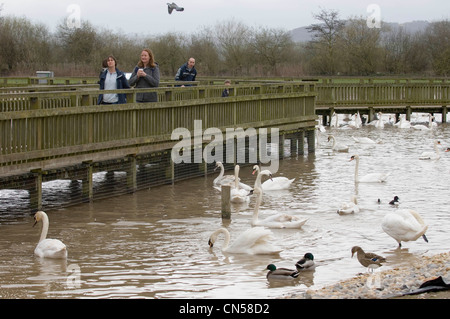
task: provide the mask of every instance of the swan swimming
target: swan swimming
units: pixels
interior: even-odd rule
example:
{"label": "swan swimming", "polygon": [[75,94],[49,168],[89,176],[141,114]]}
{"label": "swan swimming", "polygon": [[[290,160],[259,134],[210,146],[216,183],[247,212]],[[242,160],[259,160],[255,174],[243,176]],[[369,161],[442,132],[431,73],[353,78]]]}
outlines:
{"label": "swan swimming", "polygon": [[355,183],[361,182],[366,183],[370,183],[385,182],[390,173],[371,173],[367,174],[362,177],[359,177],[358,170],[359,172],[359,155],[352,155],[349,161],[356,160],[355,171]]}
{"label": "swan swimming", "polygon": [[254,211],[252,218],[252,226],[264,226],[270,228],[295,228],[297,229],[302,227],[306,223],[307,219],[301,219],[298,217],[283,213],[278,213],[261,220],[258,217],[259,213],[259,209],[262,199],[262,190],[257,186],[254,187],[253,194],[257,195]]}
{"label": "swan swimming", "polygon": [[420,156],[419,155],[419,159],[424,160],[436,160],[440,159],[440,154],[439,150],[438,145],[440,145],[440,141],[434,141],[434,152],[428,151],[422,152]]}
{"label": "swan swimming", "polygon": [[[236,172],[234,175],[224,175],[224,167],[222,163],[223,162],[218,161],[214,170],[214,171],[218,168],[220,168],[220,172],[218,176],[214,179],[213,184],[213,186],[217,187],[221,187],[223,185],[228,185],[232,187],[232,189],[235,185]],[[249,191],[253,188],[248,185],[239,181],[239,186],[244,189]]]}
{"label": "swan swimming", "polygon": [[[280,190],[288,189],[291,185],[295,179],[296,178],[290,179],[281,176],[277,177],[272,177],[272,175],[270,171],[266,170],[262,171],[265,173],[260,172],[260,169],[258,165],[254,165],[252,174],[253,174],[257,173],[257,177],[255,181],[255,186],[259,186],[263,190],[265,191]],[[263,183],[261,185],[261,176],[264,175],[271,177]]]}
{"label": "swan swimming", "polygon": [[425,232],[427,231],[428,227],[423,220],[419,214],[415,211],[411,209],[402,209],[386,214],[383,219],[381,225],[384,232],[396,240],[401,248],[401,242],[412,241],[416,240],[422,236],[425,241],[428,242]]}
{"label": "swan swimming", "polygon": [[244,203],[248,201],[249,201],[248,190],[241,188],[240,189],[239,176],[239,171],[240,167],[239,165],[235,165],[235,187],[230,190],[230,201],[234,203]]}
{"label": "swan swimming", "polygon": [[338,214],[343,215],[355,213],[359,213],[360,210],[358,205],[356,196],[354,195],[353,195],[350,202],[345,202],[341,203],[338,210],[337,211]]}
{"label": "swan swimming", "polygon": [[273,245],[274,238],[272,233],[270,230],[263,227],[253,227],[241,233],[235,241],[229,247],[230,238],[230,234],[228,230],[222,227],[213,232],[209,238],[208,245],[212,248],[219,234],[225,234],[225,240],[222,246],[222,250],[223,252],[239,254],[249,254],[253,255],[260,254],[277,254],[283,250]]}
{"label": "swan swimming", "polygon": [[[433,129],[434,125],[433,126],[433,121],[432,121],[434,117],[429,114],[429,118],[428,127],[422,124],[414,125],[412,127],[413,129],[420,130],[428,131],[432,129]],[[436,124],[435,122],[434,124]]]}
{"label": "swan swimming", "polygon": [[410,121],[406,120],[406,115],[401,115],[400,117],[400,121],[393,125],[401,129],[406,129],[411,128],[411,124]]}
{"label": "swan swimming", "polygon": [[331,139],[332,141],[332,148],[334,151],[341,152],[347,152],[349,151],[349,147],[346,145],[342,143],[337,143],[336,139],[333,135],[329,135],[328,138],[328,143]]}
{"label": "swan swimming", "polygon": [[49,226],[49,221],[48,217],[46,213],[42,211],[38,211],[34,216],[35,224],[34,222],[33,228],[41,220],[43,224],[41,234],[39,242],[34,251],[35,255],[44,258],[52,258],[56,259],[67,258],[67,250],[66,245],[57,239],[46,239],[47,235]]}

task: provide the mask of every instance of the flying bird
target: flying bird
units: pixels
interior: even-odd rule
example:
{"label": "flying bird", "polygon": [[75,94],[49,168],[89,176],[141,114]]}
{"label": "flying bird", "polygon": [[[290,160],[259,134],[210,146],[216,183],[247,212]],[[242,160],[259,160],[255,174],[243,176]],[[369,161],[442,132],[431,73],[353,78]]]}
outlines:
{"label": "flying bird", "polygon": [[168,7],[168,13],[171,14],[173,10],[180,11],[184,11],[184,8],[183,7],[179,7],[178,5],[173,2],[171,3],[167,3]]}

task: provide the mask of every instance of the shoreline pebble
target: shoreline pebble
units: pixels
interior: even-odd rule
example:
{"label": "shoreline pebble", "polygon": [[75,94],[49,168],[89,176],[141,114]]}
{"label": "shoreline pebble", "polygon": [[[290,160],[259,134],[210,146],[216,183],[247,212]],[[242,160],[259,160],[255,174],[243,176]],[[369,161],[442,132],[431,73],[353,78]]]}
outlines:
{"label": "shoreline pebble", "polygon": [[332,285],[317,289],[307,291],[302,293],[289,296],[286,298],[299,299],[384,299],[396,297],[412,292],[418,289],[423,282],[442,276],[446,283],[450,283],[450,251],[432,256],[421,256],[417,263],[406,266],[402,266],[383,271],[379,271],[362,273],[352,278],[338,282]]}

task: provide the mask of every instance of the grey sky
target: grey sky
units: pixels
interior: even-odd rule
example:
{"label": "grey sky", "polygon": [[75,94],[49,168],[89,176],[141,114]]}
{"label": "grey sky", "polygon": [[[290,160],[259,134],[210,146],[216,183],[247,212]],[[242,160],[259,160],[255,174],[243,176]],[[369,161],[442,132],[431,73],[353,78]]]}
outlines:
{"label": "grey sky", "polygon": [[252,27],[265,27],[289,30],[316,22],[311,14],[319,12],[321,8],[338,10],[341,18],[358,17],[366,17],[371,14],[378,14],[372,10],[366,12],[370,4],[375,4],[379,9],[379,15],[383,21],[401,23],[416,20],[436,21],[450,18],[450,0],[440,0],[421,1],[413,0],[372,0],[368,1],[354,0],[321,0],[312,2],[307,0],[174,0],[178,5],[186,9],[182,12],[174,12],[168,15],[166,3],[173,0],[136,0],[127,2],[122,0],[0,0],[3,5],[2,15],[13,15],[19,17],[26,17],[32,21],[46,24],[52,32],[56,26],[68,17],[79,17],[97,27],[102,27],[115,32],[161,35],[168,32],[194,33],[206,26],[213,26],[218,23],[233,19]]}

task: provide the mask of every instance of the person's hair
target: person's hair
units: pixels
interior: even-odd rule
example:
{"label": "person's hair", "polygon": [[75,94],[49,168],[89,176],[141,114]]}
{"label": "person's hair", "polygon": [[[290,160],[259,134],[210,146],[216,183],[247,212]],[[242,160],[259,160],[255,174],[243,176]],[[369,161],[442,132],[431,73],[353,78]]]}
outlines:
{"label": "person's hair", "polygon": [[[142,54],[142,51],[146,51],[149,55],[149,60],[148,65],[153,68],[154,66],[155,68],[155,61],[153,52],[149,49],[145,48],[147,49],[143,49],[141,52]],[[142,68],[145,67],[142,61],[143,60],[139,60],[138,65],[138,67]]]}
{"label": "person's hair", "polygon": [[103,63],[104,63],[103,67],[108,67],[107,64],[107,62],[110,58],[114,60],[115,62],[115,67],[117,67],[117,60],[113,55],[109,55],[104,61]]}

